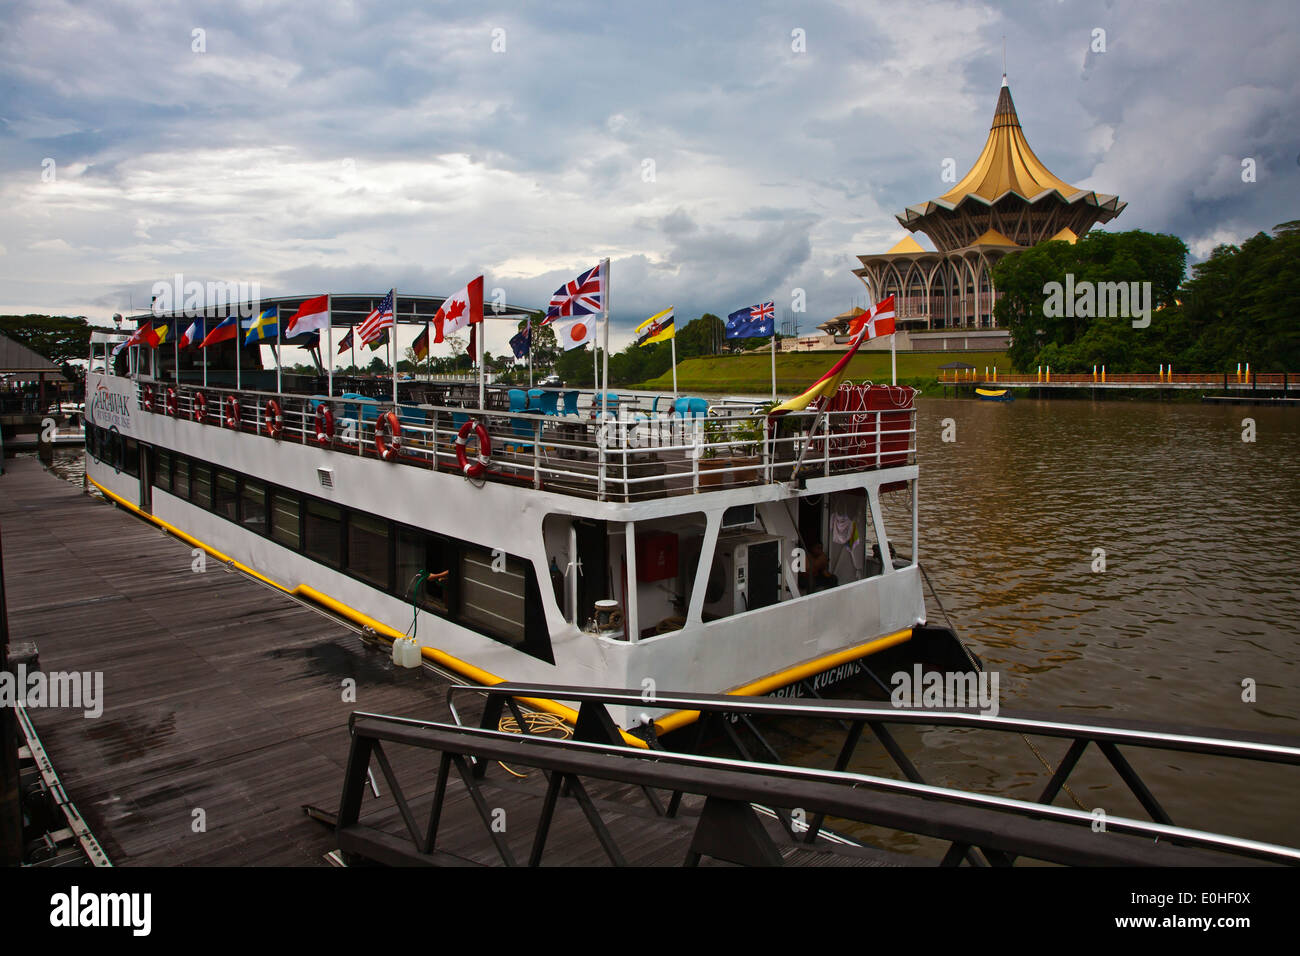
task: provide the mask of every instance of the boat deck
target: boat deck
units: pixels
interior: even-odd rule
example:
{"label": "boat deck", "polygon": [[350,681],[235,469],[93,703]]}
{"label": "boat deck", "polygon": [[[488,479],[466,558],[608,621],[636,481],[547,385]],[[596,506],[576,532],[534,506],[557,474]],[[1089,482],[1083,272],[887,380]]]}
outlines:
{"label": "boat deck", "polygon": [[[0,522],[11,641],[36,641],[44,671],[103,672],[102,716],[86,719],[80,709],[28,708],[27,712],[70,798],[115,865],[324,865],[337,844],[334,831],[304,814],[304,805],[337,810],[349,750],[348,719],[354,709],[447,722],[446,678],[427,668],[404,670],[392,666],[386,645],[369,646],[354,628],[209,559],[199,574],[187,545],[43,470],[35,459],[19,459],[0,480]],[[637,788],[613,784],[591,787],[591,797],[632,864],[680,865],[700,808],[687,802],[679,819],[656,817]],[[453,781],[445,814],[443,851],[470,863],[495,864],[501,861],[463,786]],[[546,852],[546,865],[604,863],[607,857],[572,797],[561,799]],[[488,799],[509,807],[512,819],[535,820],[545,795],[545,781],[534,771],[521,779],[496,771],[484,783]],[[840,848],[835,853],[791,845],[774,821],[768,826],[791,864],[902,865],[921,862],[877,851]],[[431,800],[436,775],[418,751],[395,751],[392,765],[403,781],[422,780],[405,797],[420,806]],[[367,813],[401,827],[400,817],[380,778],[381,798],[365,797]],[[522,824],[505,832],[519,857],[526,858],[531,827]],[[457,701],[462,721],[477,723],[482,702],[462,696]],[[343,680],[356,680],[356,702],[343,701]],[[200,810],[206,827],[195,832]]]}

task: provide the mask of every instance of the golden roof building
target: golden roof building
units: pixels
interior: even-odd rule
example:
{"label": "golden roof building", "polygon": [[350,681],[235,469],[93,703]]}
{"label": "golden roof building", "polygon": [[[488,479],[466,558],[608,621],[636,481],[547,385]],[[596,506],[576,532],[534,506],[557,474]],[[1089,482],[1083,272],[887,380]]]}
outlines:
{"label": "golden roof building", "polygon": [[[924,232],[936,249],[926,251],[910,234],[885,253],[858,256],[862,266],[853,271],[868,285],[876,302],[894,293],[900,325],[910,328],[913,348],[944,348],[953,330],[995,330],[993,308],[997,296],[989,278],[992,267],[1006,254],[1049,240],[1075,241],[1096,224],[1109,222],[1126,207],[1116,196],[1073,187],[1052,173],[1036,156],[1025,137],[1004,75],[988,139],[974,165],[949,191],[937,198],[908,208],[896,218],[910,233]],[[963,347],[1006,347],[1007,334],[1000,331],[976,336],[988,342],[966,342]],[[931,338],[926,332],[945,333]]]}

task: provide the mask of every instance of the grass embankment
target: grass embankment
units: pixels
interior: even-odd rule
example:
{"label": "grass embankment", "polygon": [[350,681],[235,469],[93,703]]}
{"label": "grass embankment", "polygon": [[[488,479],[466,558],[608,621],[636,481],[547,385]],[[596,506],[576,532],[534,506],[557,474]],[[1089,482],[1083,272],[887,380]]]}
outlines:
{"label": "grass embankment", "polygon": [[[771,389],[771,356],[767,353],[715,356],[686,359],[679,363],[677,373],[679,392],[768,394]],[[1003,372],[1010,370],[1010,363],[1005,352],[997,351],[898,353],[897,358],[897,381],[933,393],[938,386],[939,366],[958,360],[977,367],[976,374],[982,377],[985,366],[996,366]],[[803,352],[799,353],[779,353],[776,358],[776,388],[778,395],[793,396],[808,387],[838,360],[843,352]],[[857,353],[851,361],[846,378],[856,383],[868,381],[878,384],[890,382],[890,354],[886,352]],[[630,387],[647,390],[672,390],[672,369],[662,376]]]}

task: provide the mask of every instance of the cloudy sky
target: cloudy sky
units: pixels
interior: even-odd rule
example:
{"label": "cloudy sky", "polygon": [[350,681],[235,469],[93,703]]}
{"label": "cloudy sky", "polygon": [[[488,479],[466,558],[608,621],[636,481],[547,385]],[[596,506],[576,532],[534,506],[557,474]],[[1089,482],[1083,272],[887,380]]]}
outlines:
{"label": "cloudy sky", "polygon": [[[1198,257],[1300,213],[1300,4],[1277,2],[960,2],[670,3],[188,2],[20,0],[0,6],[0,312],[82,314],[96,321],[147,305],[152,284],[180,273],[188,279],[259,282],[264,295],[388,290],[445,295],[480,273],[513,304],[541,307],[558,284],[611,256],[614,345],[626,341],[635,322],[672,303],[680,321],[773,297],[787,319],[794,288],[807,293],[803,328],[845,309],[864,289],[850,273],[855,253],[884,251],[904,234],[893,214],[945,191],[943,160],[965,172],[983,145],[1000,86],[1004,35],[1010,84],[1028,140],[1051,170],[1070,183],[1118,195],[1130,205],[1110,227],[1177,233]],[[1243,182],[1242,159],[1254,159],[1255,182]],[[504,331],[489,338],[489,349],[504,349]]]}

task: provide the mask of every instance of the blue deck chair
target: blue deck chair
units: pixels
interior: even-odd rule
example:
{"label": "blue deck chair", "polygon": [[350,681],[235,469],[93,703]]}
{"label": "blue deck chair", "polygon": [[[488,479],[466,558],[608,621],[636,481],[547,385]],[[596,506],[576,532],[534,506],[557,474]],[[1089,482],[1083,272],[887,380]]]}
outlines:
{"label": "blue deck chair", "polygon": [[513,413],[525,411],[529,404],[529,394],[522,389],[513,388],[509,390],[509,411]]}
{"label": "blue deck chair", "polygon": [[559,414],[557,404],[560,397],[558,392],[552,391],[548,391],[538,390],[541,392],[539,400],[539,407],[544,415],[554,416]]}
{"label": "blue deck chair", "polygon": [[561,410],[561,414],[566,415],[579,415],[578,404],[579,391],[575,390],[571,390],[563,392],[563,406]]}
{"label": "blue deck chair", "polygon": [[530,410],[540,410],[540,403],[541,397],[544,393],[542,389],[534,388],[527,391],[527,408]]}

